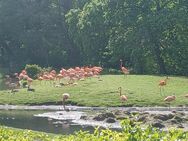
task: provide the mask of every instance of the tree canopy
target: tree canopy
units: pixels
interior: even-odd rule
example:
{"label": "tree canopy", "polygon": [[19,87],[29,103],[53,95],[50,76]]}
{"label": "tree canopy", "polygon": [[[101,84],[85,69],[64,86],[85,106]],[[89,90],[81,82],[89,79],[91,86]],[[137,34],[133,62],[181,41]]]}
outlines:
{"label": "tree canopy", "polygon": [[120,58],[124,61],[124,65],[131,69],[133,73],[146,74],[157,74],[188,75],[188,0],[98,0],[18,0],[14,1],[10,0],[0,0],[0,63],[2,67],[6,67],[13,71],[23,67],[27,64],[38,64],[45,67],[50,66],[57,68],[85,65],[100,65],[107,68],[115,68],[119,69],[119,62]]}

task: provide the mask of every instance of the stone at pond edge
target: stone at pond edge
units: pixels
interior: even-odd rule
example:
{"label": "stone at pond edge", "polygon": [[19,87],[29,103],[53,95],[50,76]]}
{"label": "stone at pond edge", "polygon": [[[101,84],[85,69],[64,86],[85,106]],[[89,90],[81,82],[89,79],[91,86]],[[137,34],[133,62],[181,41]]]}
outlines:
{"label": "stone at pond edge", "polygon": [[126,119],[126,117],[122,115],[121,116],[117,116],[116,119],[118,120],[122,120]]}
{"label": "stone at pond edge", "polygon": [[110,118],[115,118],[115,115],[113,113],[107,112],[109,113],[105,113],[99,114],[92,119],[98,121],[102,121],[106,118],[112,117]]}
{"label": "stone at pond edge", "polygon": [[109,112],[108,113],[104,113],[104,115],[106,118],[110,117],[115,118],[115,115],[113,113]]}
{"label": "stone at pond edge", "polygon": [[88,116],[82,115],[80,118],[80,119],[87,120],[89,119]]}
{"label": "stone at pond edge", "polygon": [[152,123],[152,126],[158,128],[164,128],[166,126],[164,125],[159,122],[154,122],[156,123]]}
{"label": "stone at pond edge", "polygon": [[122,115],[124,113],[122,111],[118,110],[117,110],[113,112],[115,115]]}
{"label": "stone at pond edge", "polygon": [[161,114],[156,115],[154,117],[155,119],[159,119],[163,121],[165,121],[173,118],[175,116],[172,114],[165,115]]}
{"label": "stone at pond edge", "polygon": [[108,117],[106,120],[107,123],[115,123],[116,121],[114,118]]}
{"label": "stone at pond edge", "polygon": [[184,128],[184,126],[182,124],[178,124],[177,128]]}
{"label": "stone at pond edge", "polygon": [[144,122],[144,124],[147,120],[147,115],[141,115],[143,116],[138,116],[140,117],[136,120],[139,122]]}
{"label": "stone at pond edge", "polygon": [[172,124],[178,124],[179,122],[177,120],[173,119],[171,121]]}
{"label": "stone at pond edge", "polygon": [[149,112],[143,112],[141,113],[139,114],[141,115],[149,115]]}
{"label": "stone at pond edge", "polygon": [[177,116],[176,116],[173,118],[179,122],[182,122],[183,120],[181,117]]}
{"label": "stone at pond edge", "polygon": [[102,114],[100,114],[96,116],[93,118],[93,120],[98,121],[103,121],[105,118],[106,117]]}

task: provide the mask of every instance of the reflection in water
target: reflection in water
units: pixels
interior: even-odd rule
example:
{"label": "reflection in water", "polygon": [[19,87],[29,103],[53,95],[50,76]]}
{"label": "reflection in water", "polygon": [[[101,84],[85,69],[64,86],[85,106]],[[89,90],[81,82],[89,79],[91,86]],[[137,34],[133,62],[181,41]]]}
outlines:
{"label": "reflection in water", "polygon": [[32,116],[35,114],[40,114],[48,111],[34,111],[16,110],[1,110],[0,113],[0,124],[3,125],[16,128],[27,129],[33,130],[46,132],[50,133],[65,134],[71,134],[75,132],[76,131],[84,130],[85,131],[92,131],[95,129],[92,127],[85,127],[78,125],[68,123],[70,122],[64,121],[59,121],[46,118],[36,117]]}

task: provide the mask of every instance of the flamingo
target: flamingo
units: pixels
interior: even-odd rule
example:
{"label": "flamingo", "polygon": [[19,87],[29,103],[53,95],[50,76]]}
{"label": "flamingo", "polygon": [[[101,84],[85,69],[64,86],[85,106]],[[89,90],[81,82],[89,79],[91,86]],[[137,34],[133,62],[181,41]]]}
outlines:
{"label": "flamingo", "polygon": [[188,98],[188,94],[186,94],[185,97]]}
{"label": "flamingo", "polygon": [[122,103],[127,101],[128,100],[127,96],[123,95],[122,94],[122,87],[120,87],[118,88],[119,92],[120,99]]}
{"label": "flamingo", "polygon": [[29,87],[32,83],[33,81],[33,79],[29,77],[27,79]]}
{"label": "flamingo", "polygon": [[42,82],[43,78],[42,76],[39,76],[38,79],[40,82],[40,86],[41,84],[41,80]]}
{"label": "flamingo", "polygon": [[63,97],[62,104],[63,102],[63,107],[65,111],[67,111],[69,110],[65,108],[65,101],[70,98],[70,94],[66,93],[65,93],[61,96]]}
{"label": "flamingo", "polygon": [[168,85],[167,84],[167,80],[168,78],[167,76],[164,80],[160,80],[159,84],[160,90],[160,94],[162,94],[162,88],[164,92],[164,86]]}
{"label": "flamingo", "polygon": [[60,72],[58,75],[57,73],[56,80],[58,80],[59,84],[60,82],[63,77],[63,76]]}
{"label": "flamingo", "polygon": [[176,100],[176,96],[174,95],[170,95],[172,96],[168,96],[163,100],[168,103],[169,103],[169,110],[170,108],[170,104],[171,102]]}
{"label": "flamingo", "polygon": [[124,77],[126,74],[126,77],[129,73],[129,70],[125,67],[123,67],[122,60],[121,58],[120,61],[120,65],[121,69],[124,74]]}

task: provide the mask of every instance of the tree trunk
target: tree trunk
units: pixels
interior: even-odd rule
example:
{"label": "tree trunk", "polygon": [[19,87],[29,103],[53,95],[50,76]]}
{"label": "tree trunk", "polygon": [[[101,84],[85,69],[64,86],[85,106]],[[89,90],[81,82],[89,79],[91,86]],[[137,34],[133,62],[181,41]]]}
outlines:
{"label": "tree trunk", "polygon": [[167,74],[166,68],[165,65],[164,60],[161,55],[160,44],[159,46],[156,42],[155,44],[154,51],[157,61],[157,62],[159,66],[159,70],[160,74]]}
{"label": "tree trunk", "polygon": [[[58,4],[60,5],[59,8],[59,14],[60,14],[59,16],[61,20],[59,21],[64,21],[64,24],[61,24],[64,32],[65,33],[66,43],[67,50],[68,54],[68,64],[71,66],[80,65],[80,52],[78,48],[76,46],[73,41],[70,37],[68,31],[68,26],[66,22],[65,21],[65,14],[69,11],[72,6],[72,1],[68,0],[64,1],[58,1],[62,3]],[[63,10],[64,13],[62,18],[61,14],[62,10]],[[62,7],[63,9],[61,9],[61,5]]]}

